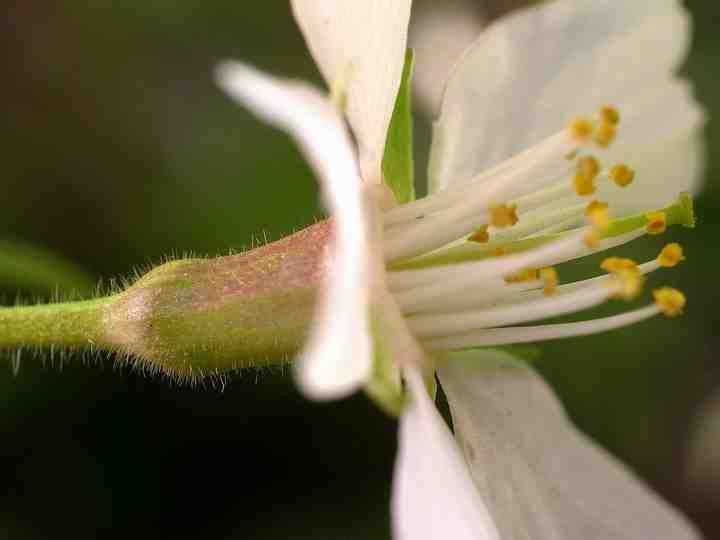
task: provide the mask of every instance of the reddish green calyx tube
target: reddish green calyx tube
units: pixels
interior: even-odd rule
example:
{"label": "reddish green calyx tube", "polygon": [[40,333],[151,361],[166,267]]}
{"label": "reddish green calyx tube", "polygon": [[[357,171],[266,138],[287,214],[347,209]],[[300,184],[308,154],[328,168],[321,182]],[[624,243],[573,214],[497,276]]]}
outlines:
{"label": "reddish green calyx tube", "polygon": [[277,364],[290,360],[303,341],[311,320],[316,292],[323,274],[323,257],[330,235],[330,221],[324,221],[280,240],[241,254],[209,259],[188,259],[169,262],[152,270],[124,291],[109,297],[90,301],[40,306],[21,306],[0,309],[0,348],[55,345],[71,348],[94,348],[120,352],[151,370],[157,370],[182,379],[247,367]]}

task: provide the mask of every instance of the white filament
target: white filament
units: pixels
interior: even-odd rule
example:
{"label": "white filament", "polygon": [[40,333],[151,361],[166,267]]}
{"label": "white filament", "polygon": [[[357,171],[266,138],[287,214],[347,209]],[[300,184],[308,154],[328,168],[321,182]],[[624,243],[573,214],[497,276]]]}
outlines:
{"label": "white filament", "polygon": [[458,336],[445,337],[429,340],[424,343],[431,349],[440,350],[446,350],[525,343],[588,335],[624,327],[650,318],[660,313],[660,309],[654,304],[639,309],[614,316],[579,322],[534,326],[501,328],[482,330]]}
{"label": "white filament", "polygon": [[421,339],[460,334],[479,329],[533,321],[572,313],[595,306],[605,301],[617,292],[618,286],[611,283],[606,276],[604,282],[598,282],[571,292],[514,304],[477,310],[442,314],[411,315],[407,319],[410,329]]}

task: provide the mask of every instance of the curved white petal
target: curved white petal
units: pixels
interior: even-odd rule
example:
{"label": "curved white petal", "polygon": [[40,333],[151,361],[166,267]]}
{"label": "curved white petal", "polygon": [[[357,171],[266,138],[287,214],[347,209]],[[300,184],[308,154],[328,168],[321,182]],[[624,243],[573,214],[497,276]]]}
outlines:
{"label": "curved white petal", "polygon": [[359,145],[362,173],[365,180],[379,182],[381,178],[380,166],[384,150],[386,136],[402,74],[405,54],[411,0],[291,0],[293,11],[319,69],[330,86],[341,90],[346,99],[346,113]]}
{"label": "curved white petal", "polygon": [[413,81],[413,86],[418,104],[429,116],[434,117],[439,110],[445,83],[455,60],[459,58],[463,52],[481,33],[484,23],[480,15],[469,9],[467,3],[447,0],[441,2],[420,4],[415,8],[409,34],[409,43],[415,52],[415,67]]}
{"label": "curved white petal", "polygon": [[250,109],[263,120],[287,132],[294,138],[317,173],[326,207],[332,212],[335,222],[335,233],[332,256],[327,258],[330,267],[312,331],[305,349],[296,365],[296,376],[302,390],[311,397],[321,399],[341,397],[354,391],[368,379],[371,369],[371,343],[368,318],[367,235],[362,198],[361,182],[352,145],[339,113],[326,96],[311,86],[299,82],[274,78],[240,62],[223,62],[217,69],[217,82],[232,97]]}
{"label": "curved white petal", "polygon": [[410,367],[405,373],[411,400],[400,419],[398,452],[396,458],[391,507],[394,540],[500,540],[496,528],[483,501],[473,485],[468,469],[446,424],[428,395],[419,372]]}
{"label": "curved white petal", "polygon": [[[625,210],[641,199],[643,208],[663,205],[683,190],[697,190],[702,166],[702,144],[698,134],[704,122],[704,114],[693,98],[687,84],[675,78],[675,71],[686,56],[689,39],[689,18],[679,0],[658,0],[651,3],[610,0],[555,0],[524,10],[492,24],[462,57],[448,81],[441,112],[434,131],[430,176],[432,188],[440,189],[455,181],[464,181],[480,171],[514,155],[563,128],[576,115],[592,115],[601,106],[609,104],[619,107],[622,118],[617,138],[608,152],[599,152],[600,159],[609,165],[622,160],[639,170],[635,184],[624,190],[612,190],[610,202],[622,204],[625,198]],[[673,157],[656,162],[669,149]]]}
{"label": "curved white petal", "polygon": [[506,353],[494,351],[469,351],[452,355],[439,371],[440,380],[449,401],[456,435],[471,470],[476,486],[486,501],[503,540],[634,540],[650,538],[657,540],[687,540],[700,538],[689,523],[675,510],[657,496],[619,462],[574,428],[553,393],[535,372]]}

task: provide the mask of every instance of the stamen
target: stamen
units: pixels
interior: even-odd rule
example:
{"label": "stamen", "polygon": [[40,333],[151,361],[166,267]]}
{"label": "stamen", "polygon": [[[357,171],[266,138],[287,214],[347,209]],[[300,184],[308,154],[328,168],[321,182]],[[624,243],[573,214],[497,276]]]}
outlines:
{"label": "stamen", "polygon": [[546,297],[552,295],[555,291],[559,282],[558,275],[557,271],[552,267],[548,267],[540,270],[539,274],[540,278],[543,282],[543,293]]}
{"label": "stamen", "polygon": [[[515,290],[508,294],[504,295],[500,299],[489,302],[490,305],[498,305],[498,302],[503,303],[515,303],[540,297],[545,295],[542,289],[543,284],[537,281],[535,286],[529,286],[524,290]],[[562,293],[562,294],[597,283],[607,282],[607,274],[598,276],[578,281],[566,283],[558,286],[555,293]],[[644,275],[655,271],[662,267],[655,259],[637,266],[637,270]]]}
{"label": "stamen", "polygon": [[497,258],[456,265],[446,265],[409,270],[390,271],[387,275],[388,284],[393,292],[417,287],[417,295],[429,301],[473,287],[488,280],[513,274],[524,269],[549,266],[574,258],[579,251],[586,252],[581,247],[581,231],[535,249]]}
{"label": "stamen", "polygon": [[664,287],[653,291],[653,296],[658,307],[667,317],[674,317],[683,313],[683,310],[686,304],[686,299],[683,293],[676,289],[669,287]]}
{"label": "stamen", "polygon": [[658,306],[654,304],[642,308],[614,316],[579,322],[530,326],[487,329],[469,333],[459,336],[452,336],[429,340],[424,344],[432,349],[441,350],[455,350],[459,349],[527,343],[588,335],[599,333],[620,328],[646,320],[658,314],[660,310]]}
{"label": "stamen", "polygon": [[681,245],[677,243],[670,243],[665,246],[657,257],[657,260],[662,267],[673,267],[675,266],[685,259]]}
{"label": "stamen", "polygon": [[608,204],[595,200],[588,204],[585,210],[585,214],[589,222],[596,231],[601,233],[607,230],[610,224],[610,216],[608,206]]}
{"label": "stamen", "polygon": [[594,177],[592,177],[585,175],[578,171],[573,178],[573,182],[575,189],[576,194],[580,196],[586,196],[590,195],[595,192],[596,188],[594,181]]}
{"label": "stamen", "polygon": [[502,230],[491,231],[489,245],[483,246],[489,249],[507,244],[546,230],[551,227],[558,226],[562,226],[560,230],[564,230],[578,223],[584,211],[584,207],[582,204],[559,209],[554,211],[540,213],[533,215],[527,215],[522,216],[520,222],[513,227]]}
{"label": "stamen", "polygon": [[599,173],[601,168],[597,159],[591,156],[585,156],[578,161],[576,172],[573,178],[573,181],[576,193],[580,196],[588,196],[596,191],[595,180]]}
{"label": "stamen", "polygon": [[599,246],[600,240],[600,236],[596,229],[591,229],[585,233],[583,237],[583,241],[586,247],[590,249],[595,249]]}
{"label": "stamen", "polygon": [[600,108],[599,114],[601,121],[604,123],[616,126],[620,123],[620,115],[618,111],[615,107],[606,105]]}
{"label": "stamen", "polygon": [[598,305],[612,296],[616,291],[607,287],[604,282],[596,285],[576,290],[569,293],[520,303],[475,310],[450,313],[410,315],[406,318],[408,325],[414,334],[422,338],[436,337],[460,334],[481,328],[488,328],[526,322],[574,313]]}
{"label": "stamen", "polygon": [[609,146],[613,141],[616,135],[616,128],[613,124],[601,121],[596,128],[593,137],[594,140],[600,147],[605,148]]}
{"label": "stamen", "polygon": [[573,137],[574,137],[580,142],[585,142],[589,138],[593,131],[593,125],[592,121],[585,117],[578,117],[572,121],[569,126],[569,129]]}
{"label": "stamen", "polygon": [[612,257],[604,259],[600,265],[600,268],[610,273],[618,272],[622,270],[633,270],[638,268],[637,263],[633,260],[628,258]]}
{"label": "stamen", "polygon": [[585,156],[580,159],[578,163],[577,172],[594,180],[600,172],[601,168],[600,164],[596,158],[592,156]]}
{"label": "stamen", "polygon": [[611,168],[609,175],[612,180],[620,187],[626,187],[632,183],[634,179],[635,175],[635,171],[627,165],[623,164],[617,164]]}
{"label": "stamen", "polygon": [[567,169],[567,164],[563,158],[570,152],[576,150],[580,142],[564,129],[528,149],[497,165],[469,179],[463,179],[449,188],[434,194],[394,208],[383,215],[383,222],[386,227],[412,222],[421,217],[451,209],[457,205],[463,205],[469,208],[481,208],[495,200],[506,200],[521,196],[536,189],[545,182],[552,181],[558,177],[554,174],[548,178],[548,167]]}
{"label": "stamen", "polygon": [[[482,260],[493,256],[494,246],[464,242],[460,245],[444,248],[415,259],[391,263],[390,268],[394,270],[425,269],[457,263]],[[646,234],[647,219],[644,212],[634,215],[613,219],[607,230],[598,236],[602,242],[592,249],[608,249],[625,243]],[[695,225],[692,199],[688,193],[681,193],[676,201],[657,211],[665,214],[668,225],[680,225],[691,228]],[[520,252],[555,241],[582,231],[576,230],[521,239],[503,246],[507,254]],[[558,264],[562,261],[554,260],[540,265],[544,266]],[[588,252],[580,249],[576,256],[583,256]],[[398,276],[398,280],[405,279]]]}
{"label": "stamen", "polygon": [[[432,286],[419,285],[418,287],[400,290],[393,288],[393,292],[404,314],[420,313],[447,313],[453,311],[475,309],[483,307],[521,303],[546,296],[544,287],[550,284],[542,281],[543,277],[541,269],[540,280],[506,284],[503,279],[488,279],[455,291],[447,292],[440,296],[433,294]],[[563,294],[593,285],[607,283],[607,275],[602,275],[582,280],[558,285],[554,292]],[[654,259],[637,266],[638,271],[644,275],[658,270],[662,266]]]}
{"label": "stamen", "polygon": [[585,235],[583,239],[586,246],[592,249],[597,247],[602,236],[608,229],[611,221],[607,204],[595,200],[590,203],[586,209],[585,213],[588,221],[592,228]]}
{"label": "stamen", "polygon": [[651,235],[656,235],[661,234],[665,232],[667,227],[667,217],[665,212],[661,211],[651,212],[646,214],[647,223],[646,228],[647,233]]}
{"label": "stamen", "polygon": [[519,283],[538,280],[539,276],[539,270],[535,269],[527,269],[505,277],[504,281],[509,284],[514,283]]}
{"label": "stamen", "polygon": [[489,241],[488,224],[482,226],[470,236],[469,236],[467,240],[473,242],[482,243],[486,243]]}
{"label": "stamen", "polygon": [[490,222],[494,227],[501,228],[512,226],[518,222],[517,209],[516,205],[501,204],[489,208]]}
{"label": "stamen", "polygon": [[616,287],[617,291],[612,297],[629,301],[635,298],[640,294],[644,280],[643,276],[637,268],[629,269],[621,269],[613,273],[611,281],[612,286]]}
{"label": "stamen", "polygon": [[484,307],[498,303],[502,303],[504,299],[526,292],[535,290],[543,286],[541,281],[531,281],[519,283],[507,284],[501,279],[497,278],[488,280],[481,284],[465,288],[459,291],[437,297],[428,297],[426,288],[416,288],[392,292],[404,314],[431,313],[448,313]]}

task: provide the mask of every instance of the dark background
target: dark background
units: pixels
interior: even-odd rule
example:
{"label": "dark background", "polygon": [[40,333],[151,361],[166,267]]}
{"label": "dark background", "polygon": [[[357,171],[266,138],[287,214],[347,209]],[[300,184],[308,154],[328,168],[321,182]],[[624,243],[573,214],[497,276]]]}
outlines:
{"label": "dark background", "polygon": [[[275,238],[311,223],[320,213],[313,176],[286,137],[260,124],[222,96],[212,82],[211,68],[218,59],[236,56],[276,72],[319,80],[285,1],[141,2],[16,0],[5,5],[0,20],[0,41],[5,54],[0,69],[0,190],[0,237],[43,245],[82,265],[96,277],[122,276],[169,253],[189,251],[213,255],[250,245],[255,237]],[[281,369],[230,376],[225,389],[180,387],[114,366],[113,359],[54,358],[26,356],[16,377],[6,357],[0,363],[0,537],[12,539],[59,538],[387,538],[388,498],[397,427],[361,395],[339,403],[317,404],[303,400]],[[716,266],[719,262],[720,169],[714,154],[720,146],[720,132],[712,117],[720,108],[720,7],[713,0],[688,1],[697,27],[687,70],[710,114],[707,189],[697,201],[700,227],[693,232],[673,230],[668,237],[682,242],[689,256],[686,265],[662,277],[685,290],[689,299],[688,316],[672,322],[660,319],[610,334],[544,345],[539,365],[566,404],[577,424],[641,473],[667,497],[683,507],[713,537],[720,535],[720,493],[711,486],[689,483],[684,476],[685,457],[697,408],[718,386]],[[652,256],[664,240],[646,241],[632,250],[639,259]],[[519,2],[485,3],[488,13],[497,14]],[[418,125],[419,145],[427,143],[427,123]],[[9,303],[15,296],[12,284],[3,284]],[[483,13],[479,1],[469,13]],[[43,291],[22,291],[27,299]]]}

